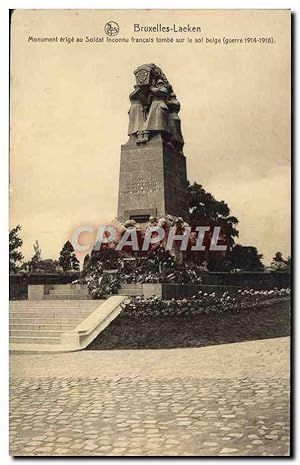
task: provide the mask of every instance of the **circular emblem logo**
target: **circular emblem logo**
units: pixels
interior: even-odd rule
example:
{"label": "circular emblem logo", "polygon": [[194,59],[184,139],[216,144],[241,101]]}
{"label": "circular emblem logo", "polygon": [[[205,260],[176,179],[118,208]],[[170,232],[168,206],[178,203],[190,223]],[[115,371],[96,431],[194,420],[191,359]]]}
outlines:
{"label": "circular emblem logo", "polygon": [[117,23],[113,21],[110,21],[106,23],[104,29],[105,33],[109,36],[114,36],[118,34],[120,29],[118,23]]}

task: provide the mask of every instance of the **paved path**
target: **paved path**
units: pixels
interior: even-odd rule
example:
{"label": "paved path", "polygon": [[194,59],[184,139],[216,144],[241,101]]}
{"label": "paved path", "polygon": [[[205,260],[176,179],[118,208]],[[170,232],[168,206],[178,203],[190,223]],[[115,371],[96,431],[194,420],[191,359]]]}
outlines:
{"label": "paved path", "polygon": [[288,454],[289,442],[288,394],[289,390],[289,338],[274,339],[192,349],[117,351],[92,351],[64,354],[42,355],[11,355],[11,394],[10,453],[14,455],[114,455],[118,456],[139,455],[239,455],[280,456]]}

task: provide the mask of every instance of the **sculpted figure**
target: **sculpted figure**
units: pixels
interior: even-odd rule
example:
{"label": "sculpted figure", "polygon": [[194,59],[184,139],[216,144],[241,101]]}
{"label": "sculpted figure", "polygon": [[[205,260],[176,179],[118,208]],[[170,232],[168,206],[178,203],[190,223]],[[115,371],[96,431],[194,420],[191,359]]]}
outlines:
{"label": "sculpted figure", "polygon": [[129,111],[129,124],[128,135],[132,137],[136,137],[136,144],[146,143],[150,139],[152,134],[160,133],[168,145],[172,145],[177,151],[182,152],[182,148],[184,143],[181,131],[181,123],[178,114],[180,108],[180,104],[176,97],[171,86],[162,70],[152,63],[138,67],[134,73],[136,77],[136,84],[133,91],[129,96],[131,105]]}
{"label": "sculpted figure", "polygon": [[168,96],[168,90],[163,80],[159,79],[156,84],[150,87],[151,99],[151,104],[145,125],[145,130],[149,134],[150,131],[157,132],[161,132],[170,133],[169,122],[169,111],[168,107],[166,103]]}
{"label": "sculpted figure", "polygon": [[138,86],[135,86],[135,90],[131,93],[129,97],[131,105],[129,111],[129,123],[128,134],[129,136],[133,135],[137,135],[137,143],[141,142],[143,138],[143,133],[147,112],[147,97],[144,89]]}
{"label": "sculpted figure", "polygon": [[169,124],[171,136],[170,140],[173,145],[178,151],[182,152],[182,147],[183,149],[184,142],[181,130],[181,121],[178,114],[180,110],[180,104],[176,97],[177,96],[173,93],[170,100],[167,102],[170,113],[169,116]]}

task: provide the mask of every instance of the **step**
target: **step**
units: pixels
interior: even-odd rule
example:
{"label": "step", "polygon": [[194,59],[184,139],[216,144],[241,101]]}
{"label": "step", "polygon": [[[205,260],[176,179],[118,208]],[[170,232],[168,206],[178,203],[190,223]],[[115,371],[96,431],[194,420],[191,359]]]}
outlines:
{"label": "step", "polygon": [[63,332],[63,330],[10,330],[9,333],[10,337],[37,337],[46,338],[50,337],[59,338]]}
{"label": "step", "polygon": [[[64,295],[70,295],[70,289],[50,289],[49,292],[49,294]],[[80,289],[74,289],[71,294],[79,294],[81,293]]]}
{"label": "step", "polygon": [[94,306],[96,307],[71,307],[67,308],[51,307],[48,308],[44,307],[35,307],[37,308],[23,307],[25,308],[20,307],[10,308],[10,313],[16,313],[23,314],[21,313],[42,314],[54,314],[52,313],[61,314],[68,314],[75,313],[79,314],[90,313],[99,306]]}
{"label": "step", "polygon": [[64,312],[77,311],[81,312],[92,311],[102,304],[98,304],[100,305],[88,306],[85,305],[81,307],[77,306],[66,306],[66,307],[62,305],[58,306],[51,306],[51,305],[47,307],[45,306],[23,306],[25,307],[20,306],[10,307],[10,311],[15,311],[36,312],[40,311],[41,312],[53,311],[58,312]]}
{"label": "step", "polygon": [[87,284],[71,283],[67,283],[69,284],[50,284],[48,285],[48,289],[53,290],[55,290],[59,292],[65,292],[65,291],[69,292],[71,291],[72,292],[77,290],[86,291],[88,288]]}
{"label": "step", "polygon": [[84,295],[64,294],[47,294],[49,295],[44,295],[44,299],[47,300],[86,300],[87,298],[88,297]]}
{"label": "step", "polygon": [[54,318],[52,319],[59,318],[84,318],[90,315],[91,312],[71,312],[67,313],[67,312],[63,313],[53,312],[41,312],[37,313],[31,312],[10,312],[10,317],[13,318],[30,318],[34,319],[42,317],[43,318]]}
{"label": "step", "polygon": [[10,344],[17,346],[38,346],[41,344],[46,347],[48,345],[57,346],[61,346],[61,335],[69,331],[72,331],[90,316],[96,309],[102,305],[105,299],[97,300],[88,300],[84,299],[71,301],[63,300],[64,296],[59,300],[43,301],[14,301],[10,303],[10,311],[9,316],[10,326],[9,330],[10,338]]}
{"label": "step", "polygon": [[[65,295],[76,295],[76,296],[81,294],[80,290],[75,290],[70,294],[70,290],[60,291],[55,290],[57,289],[50,289],[49,294],[44,294],[47,295],[61,295],[62,297],[62,299]],[[86,295],[87,300],[88,299],[88,295],[84,294],[81,295]]]}
{"label": "step", "polygon": [[143,292],[143,289],[142,288],[138,288],[122,287],[124,288],[119,288],[120,291],[128,291],[139,292]]}
{"label": "step", "polygon": [[27,307],[25,306],[34,307],[62,307],[60,306],[67,307],[96,307],[102,303],[103,303],[105,299],[82,299],[69,302],[62,299],[63,300],[58,300],[50,302],[46,300],[14,300],[10,301],[10,307]]}
{"label": "step", "polygon": [[144,285],[139,283],[137,284],[132,283],[134,284],[129,285],[131,284],[122,284],[120,285],[120,289],[129,289],[142,290],[143,286]]}
{"label": "step", "polygon": [[50,313],[68,314],[76,312],[81,313],[85,313],[94,311],[98,306],[94,306],[96,307],[69,307],[65,308],[61,307],[34,307],[36,308],[30,307],[18,307],[10,308],[10,312],[17,313],[15,312],[22,313],[29,313],[36,314],[41,313],[45,314]]}
{"label": "step", "polygon": [[142,290],[143,286],[143,284],[124,284],[120,286],[120,289],[129,289]]}
{"label": "step", "polygon": [[52,305],[44,306],[12,306],[10,307],[10,311],[41,312],[53,311],[58,312],[68,312],[72,311],[81,312],[92,311],[102,304],[100,303],[101,304],[90,306],[84,305],[80,307],[81,306],[65,306],[62,304],[59,306]]}
{"label": "step", "polygon": [[36,314],[43,313],[41,314],[54,313],[61,314],[80,313],[84,313],[93,312],[96,308],[100,306],[101,304],[94,306],[72,307],[55,307],[57,306],[49,307],[10,307],[10,313],[29,313]]}
{"label": "step", "polygon": [[10,318],[10,324],[18,324],[33,324],[37,325],[42,324],[48,325],[50,324],[63,325],[61,326],[67,325],[67,326],[71,325],[75,327],[77,325],[84,319],[82,318],[75,318],[77,317],[69,318],[54,318],[22,318],[16,317],[18,318]]}
{"label": "step", "polygon": [[[54,321],[56,322],[42,323],[18,323],[11,323],[8,328],[12,331],[19,330],[53,330],[64,331],[75,328],[77,326],[77,322],[66,324],[59,324],[61,323]],[[79,324],[80,320],[78,323]]]}
{"label": "step", "polygon": [[54,313],[56,312],[50,313],[39,313],[25,312],[21,313],[17,312],[11,312],[9,315],[10,318],[16,318],[24,320],[25,319],[37,320],[39,318],[56,320],[60,321],[66,319],[73,320],[73,319],[77,320],[81,318],[87,318],[92,312],[84,312],[80,313],[76,312],[64,313]]}
{"label": "step", "polygon": [[134,296],[138,296],[138,295],[142,296],[143,294],[143,292],[141,291],[133,290],[129,290],[121,289],[121,291],[120,289],[118,293],[119,295]]}
{"label": "step", "polygon": [[21,337],[16,336],[12,336],[10,339],[10,343],[25,344],[60,344],[60,337],[25,337],[19,336]]}
{"label": "step", "polygon": [[122,303],[128,300],[123,296],[112,296],[103,303],[98,301],[91,310],[90,315],[79,320],[78,324],[72,328],[65,330],[61,324],[66,322],[70,326],[70,319],[59,320],[59,324],[56,319],[46,318],[38,318],[38,323],[31,317],[25,318],[10,318],[10,351],[17,353],[51,353],[70,352],[85,349],[97,335],[102,331],[119,315],[122,310]]}

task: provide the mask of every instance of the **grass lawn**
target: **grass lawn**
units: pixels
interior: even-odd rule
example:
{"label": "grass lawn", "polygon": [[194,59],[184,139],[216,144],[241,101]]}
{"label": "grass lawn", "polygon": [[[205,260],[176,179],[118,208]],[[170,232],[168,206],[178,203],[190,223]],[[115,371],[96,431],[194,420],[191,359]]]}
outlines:
{"label": "grass lawn", "polygon": [[290,301],[288,300],[258,310],[242,310],[238,312],[226,312],[222,314],[212,314],[193,316],[169,316],[131,317],[120,314],[90,345],[87,350],[120,349],[143,349],[193,347],[199,347],[211,345],[288,336],[290,332]]}

